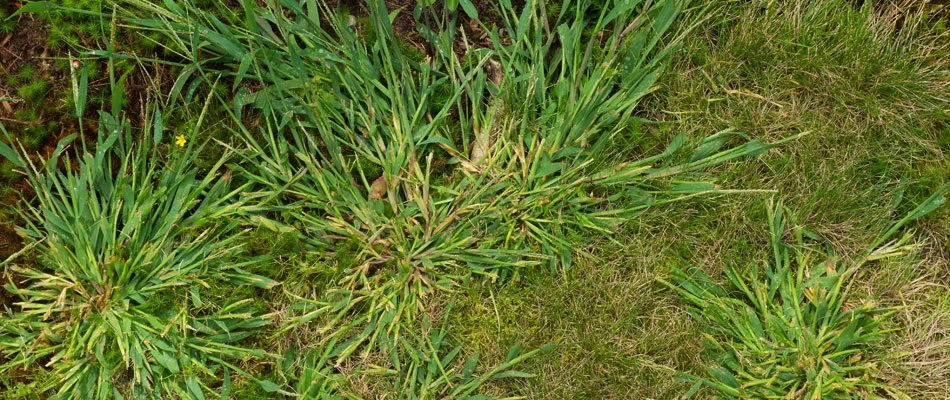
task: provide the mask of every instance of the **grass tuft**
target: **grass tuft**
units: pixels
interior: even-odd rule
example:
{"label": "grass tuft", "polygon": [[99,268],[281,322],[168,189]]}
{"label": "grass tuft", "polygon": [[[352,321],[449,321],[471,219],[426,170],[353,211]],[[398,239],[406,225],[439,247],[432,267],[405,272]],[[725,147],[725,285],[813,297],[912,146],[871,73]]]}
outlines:
{"label": "grass tuft", "polygon": [[[339,344],[333,355],[343,358],[357,351],[399,344],[407,322],[417,318],[431,292],[450,290],[471,275],[495,280],[516,277],[527,268],[546,267],[553,271],[570,266],[575,240],[593,233],[608,234],[649,207],[720,190],[714,183],[671,180],[674,175],[768,150],[770,145],[727,130],[701,140],[683,163],[672,163],[672,156],[687,152],[683,135],[673,139],[662,154],[614,163],[600,157],[632,122],[635,106],[651,89],[675,44],[664,36],[684,5],[676,0],[641,5],[620,1],[611,9],[591,8],[590,2],[578,2],[577,12],[551,16],[535,1],[518,10],[504,2],[501,7],[506,33],[482,26],[492,37],[490,47],[467,49],[469,63],[457,56],[453,42],[464,39],[449,31],[430,31],[418,25],[429,46],[425,63],[403,52],[382,3],[374,2],[369,14],[376,40],[368,44],[338,15],[315,4],[284,10],[246,5],[245,14],[259,16],[234,28],[188,4],[173,9],[134,3],[159,17],[135,23],[169,33],[173,50],[199,62],[195,66],[233,78],[235,114],[242,115],[245,105],[253,105],[268,121],[261,131],[245,131],[245,175],[260,188],[247,196],[264,210],[283,215],[282,219],[258,219],[278,232],[298,232],[311,251],[356,253],[338,283],[291,322],[291,328],[326,314],[333,316],[322,330],[354,337]],[[201,60],[179,33],[191,30],[187,20],[205,23],[197,38],[214,57],[215,64]],[[248,79],[263,87],[251,93],[239,85]],[[604,29],[605,36],[587,35],[589,29]]]}
{"label": "grass tuft", "polygon": [[[153,134],[135,142],[129,122],[102,112],[95,146],[89,146],[75,134],[62,140],[50,158],[37,165],[25,154],[0,143],[0,153],[25,173],[36,196],[35,203],[25,204],[21,216],[26,223],[18,228],[33,256],[12,265],[11,272],[19,278],[4,287],[16,299],[0,321],[0,353],[5,359],[0,369],[4,374],[48,368],[53,376],[35,389],[54,398],[203,398],[205,393],[214,393],[228,371],[243,373],[232,361],[263,356],[262,352],[241,347],[240,343],[253,329],[268,323],[268,319],[250,311],[247,299],[232,299],[218,304],[201,293],[212,285],[251,284],[267,288],[275,283],[241,269],[256,262],[254,258],[236,259],[242,252],[234,222],[227,222],[244,207],[219,173],[225,159],[202,178],[189,167],[194,154],[162,144],[161,122],[155,122]],[[166,297],[168,291],[190,294]],[[73,147],[77,150],[76,159],[70,156]]]}
{"label": "grass tuft", "polygon": [[773,261],[760,269],[753,264],[746,272],[731,267],[724,272],[732,286],[729,292],[699,270],[685,271],[674,268],[673,283],[660,279],[692,305],[690,314],[707,326],[707,356],[713,363],[706,378],[695,378],[696,384],[688,394],[694,394],[701,385],[707,385],[728,398],[760,398],[781,397],[814,399],[851,397],[870,398],[874,397],[909,398],[882,374],[880,363],[869,346],[883,339],[895,330],[885,329],[881,324],[898,310],[893,307],[882,307],[869,300],[855,305],[850,298],[854,278],[866,262],[902,255],[915,246],[907,244],[911,235],[885,244],[905,223],[930,213],[945,201],[943,194],[950,187],[949,183],[876,239],[858,262],[850,265],[837,259],[831,249],[823,250],[805,241],[818,238],[814,233],[799,227],[793,229],[794,245],[784,244],[788,212],[780,204],[768,210]]}

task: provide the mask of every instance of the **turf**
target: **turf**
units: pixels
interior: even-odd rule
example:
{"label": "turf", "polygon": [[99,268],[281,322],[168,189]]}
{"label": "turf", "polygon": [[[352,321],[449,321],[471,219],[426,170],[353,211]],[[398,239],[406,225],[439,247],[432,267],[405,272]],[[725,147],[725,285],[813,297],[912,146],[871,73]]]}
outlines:
{"label": "turf", "polygon": [[[698,387],[695,398],[715,398],[720,392],[693,384],[715,364],[703,343],[711,322],[689,314],[690,303],[663,282],[676,282],[676,271],[694,268],[727,287],[726,271],[771,261],[773,239],[794,243],[793,233],[770,232],[768,204],[785,204],[791,231],[805,231],[815,239],[801,246],[835,252],[848,265],[858,265],[864,251],[880,234],[950,180],[950,35],[944,8],[912,2],[823,0],[694,1],[674,22],[660,45],[676,45],[657,81],[635,107],[634,116],[598,156],[608,166],[661,153],[680,132],[694,149],[712,134],[726,130],[741,132],[748,137],[730,137],[726,147],[796,138],[755,157],[731,159],[678,177],[689,181],[715,182],[717,190],[668,204],[652,205],[610,232],[570,231],[570,267],[549,268],[545,262],[496,280],[451,269],[444,289],[421,292],[418,311],[408,312],[400,350],[373,350],[377,335],[349,357],[329,357],[337,340],[352,339],[323,331],[338,314],[316,314],[307,323],[300,320],[359,265],[376,261],[366,254],[379,250],[353,238],[333,242],[334,252],[313,251],[312,243],[324,239],[298,235],[302,225],[320,225],[286,204],[274,209],[252,206],[241,240],[248,256],[272,256],[266,261],[248,263],[240,275],[273,279],[281,285],[217,286],[202,297],[224,301],[250,299],[245,312],[270,320],[239,343],[258,357],[232,357],[228,378],[209,373],[210,388],[169,381],[168,393],[218,392],[230,382],[230,398],[253,399],[307,392],[306,398],[348,394],[350,398],[398,398],[462,392],[470,387],[489,397],[520,396],[539,399],[624,398],[675,399]],[[896,310],[882,321],[883,341],[867,344],[868,362],[876,362],[874,381],[911,398],[939,398],[950,392],[950,215],[945,207],[909,223],[906,246],[897,256],[866,263],[847,280],[851,286],[844,308],[868,302]],[[210,89],[187,76],[174,88],[194,106],[168,98],[163,149],[174,152],[174,136],[188,133],[188,145],[207,144],[202,152],[188,156],[200,176],[218,168],[217,160],[268,126],[267,111],[229,120],[229,103],[203,100],[231,96],[223,85]],[[28,366],[0,379],[0,398],[29,398],[58,389],[56,370]],[[231,160],[237,184],[270,179],[271,185],[245,197],[275,196],[300,180],[240,176],[258,161],[246,153]],[[368,192],[386,172],[367,159],[393,156],[370,153],[348,165]],[[145,312],[201,300],[183,289],[152,296]],[[435,168],[438,185],[449,185],[460,176],[444,165]],[[233,78],[243,61],[222,56],[216,59]],[[371,315],[376,306],[362,303],[338,316]],[[548,12],[571,12],[573,4],[546,0]],[[534,253],[555,244],[518,238]],[[46,87],[23,85],[21,97],[41,96]],[[398,44],[415,64],[417,52],[409,39]],[[689,162],[690,152],[675,153],[666,165]],[[381,125],[388,123],[357,107],[349,110]],[[363,15],[359,17],[364,34],[379,35]],[[516,120],[511,115],[471,112],[474,116]],[[625,197],[602,207],[625,207],[635,200]],[[324,149],[296,143],[302,153],[317,154]],[[190,62],[166,51],[176,69]],[[420,261],[406,261],[410,267],[430,272]],[[305,99],[319,104],[323,92]],[[431,88],[431,96],[454,96]],[[537,218],[562,217],[559,210]],[[374,55],[354,41],[353,48]],[[12,177],[12,163],[1,172]],[[390,187],[386,196],[401,195]]]}
{"label": "turf", "polygon": [[[686,35],[682,49],[643,108],[644,115],[659,121],[655,136],[647,133],[635,138],[650,140],[675,131],[697,136],[719,129],[733,128],[759,138],[772,139],[807,130],[811,134],[760,157],[715,168],[719,183],[730,188],[775,190],[770,194],[701,199],[650,213],[653,220],[629,227],[621,235],[584,250],[587,255],[567,275],[459,294],[465,307],[456,322],[462,336],[489,354],[495,343],[542,342],[562,344],[561,350],[534,360],[532,369],[539,377],[506,387],[534,398],[676,398],[688,389],[674,371],[699,372],[702,364],[699,331],[677,298],[655,284],[655,278],[667,276],[670,265],[699,267],[716,277],[728,266],[767,259],[768,236],[764,205],[770,197],[784,200],[802,225],[830,240],[838,252],[854,256],[879,232],[949,179],[947,110],[950,105],[950,36],[940,21],[945,15],[926,14],[926,9],[872,2],[862,8],[843,1],[795,2],[756,1],[729,3],[713,2],[701,26]],[[947,248],[950,217],[944,210],[919,222],[916,235],[923,247],[901,259],[888,261],[858,274],[858,297],[907,307],[893,317],[891,325],[901,329],[879,349],[888,355],[887,367],[912,379],[894,381],[913,398],[935,398],[950,391],[947,371],[948,359]],[[699,397],[714,396],[704,390]]]}

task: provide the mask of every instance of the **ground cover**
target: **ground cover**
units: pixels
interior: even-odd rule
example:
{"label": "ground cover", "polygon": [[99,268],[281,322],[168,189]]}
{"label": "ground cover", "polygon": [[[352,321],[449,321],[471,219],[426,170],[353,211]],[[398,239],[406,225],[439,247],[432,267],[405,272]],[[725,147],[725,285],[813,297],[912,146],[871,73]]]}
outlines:
{"label": "ground cover", "polygon": [[[95,10],[102,44],[74,50],[102,65],[103,93],[129,93],[124,64],[152,72],[150,100],[133,107],[121,97],[98,95],[79,70],[61,71],[70,100],[59,113],[84,116],[77,135],[35,158],[25,132],[11,131],[17,145],[1,148],[12,170],[25,171],[37,195],[19,206],[27,248],[4,266],[3,385],[7,398],[89,397],[362,398],[382,397],[677,398],[790,393],[850,396],[933,398],[950,391],[946,247],[950,216],[938,206],[948,180],[948,37],[939,6],[826,0],[818,2],[617,2],[607,6],[570,2],[450,3],[400,9],[396,3],[124,3]],[[119,29],[154,39],[155,59],[107,44]],[[814,341],[783,341],[774,336],[815,317],[834,316]],[[800,348],[833,343],[842,352],[808,359]],[[792,305],[799,294],[805,317],[790,317],[765,304]],[[726,310],[760,310],[747,319],[718,314],[709,303]],[[749,331],[773,344],[763,348],[741,341]],[[772,294],[743,297],[742,285]],[[742,329],[758,319],[769,332]],[[830,303],[835,314],[808,307]],[[829,281],[847,289],[823,291]]]}

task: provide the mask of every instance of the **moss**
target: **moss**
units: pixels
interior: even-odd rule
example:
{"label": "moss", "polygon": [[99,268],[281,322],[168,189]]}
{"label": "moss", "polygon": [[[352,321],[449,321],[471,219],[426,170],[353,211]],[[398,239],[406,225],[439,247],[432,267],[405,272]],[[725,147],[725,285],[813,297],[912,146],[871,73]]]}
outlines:
{"label": "moss", "polygon": [[356,154],[356,161],[359,168],[353,172],[353,179],[359,182],[361,181],[360,172],[361,170],[370,183],[375,179],[382,175],[383,171],[382,167],[364,156]]}
{"label": "moss", "polygon": [[251,379],[241,376],[235,377],[232,373],[232,381],[231,394],[232,398],[255,400],[265,400],[274,398],[274,396],[265,392],[258,383]]}
{"label": "moss", "polygon": [[357,18],[357,24],[360,28],[360,35],[365,45],[370,46],[378,40],[378,36],[373,23],[368,17]]}
{"label": "moss", "polygon": [[14,19],[6,20],[10,15],[5,4],[0,4],[0,33],[6,34],[10,33],[14,31],[16,27],[16,20]]}
{"label": "moss", "polygon": [[538,335],[537,331],[542,324],[538,310],[530,304],[531,295],[521,292],[520,287],[510,286],[503,289],[489,287],[487,284],[479,288],[468,289],[467,294],[458,297],[453,312],[449,317],[452,335],[461,343],[479,351],[490,352],[514,343],[498,343],[499,339],[509,339]]}
{"label": "moss", "polygon": [[51,88],[50,83],[44,79],[36,79],[28,84],[21,86],[18,91],[19,96],[28,102],[33,103],[39,103],[43,101],[48,94]]}
{"label": "moss", "polygon": [[55,130],[58,124],[54,122],[43,124],[28,129],[25,137],[23,140],[23,144],[30,149],[39,149],[45,141],[50,137],[50,132]]}
{"label": "moss", "polygon": [[[0,166],[0,177],[8,181],[13,181],[19,178],[20,174],[16,172],[16,166],[12,162],[4,160]],[[6,189],[9,188],[5,186],[2,188]]]}
{"label": "moss", "polygon": [[36,15],[48,22],[47,45],[53,49],[61,49],[65,47],[77,47],[88,41],[99,42],[101,38],[100,19],[87,15],[76,13],[70,10],[88,11],[97,12],[102,11],[103,2],[99,0],[61,0],[60,5],[65,9],[48,12],[41,12]]}
{"label": "moss", "polygon": [[26,82],[31,80],[35,77],[36,71],[34,67],[30,65],[24,65],[20,70],[15,76],[18,81],[22,82]]}
{"label": "moss", "polygon": [[334,256],[336,264],[339,268],[346,268],[355,266],[359,264],[357,255],[362,245],[359,241],[353,238],[350,238],[343,242],[336,242],[335,247]]}
{"label": "moss", "polygon": [[38,120],[38,113],[36,110],[26,109],[22,109],[14,112],[14,118],[21,121],[32,122]]}
{"label": "moss", "polygon": [[72,36],[72,31],[63,24],[51,23],[48,30],[47,43],[48,47],[56,49],[62,48],[67,44],[71,42],[74,44],[78,43],[78,38],[71,40]]}
{"label": "moss", "polygon": [[251,232],[248,238],[247,244],[247,248],[251,255],[268,255],[272,257],[277,257],[285,255],[292,255],[300,252],[300,244],[296,233],[276,233],[267,229],[258,229]]}

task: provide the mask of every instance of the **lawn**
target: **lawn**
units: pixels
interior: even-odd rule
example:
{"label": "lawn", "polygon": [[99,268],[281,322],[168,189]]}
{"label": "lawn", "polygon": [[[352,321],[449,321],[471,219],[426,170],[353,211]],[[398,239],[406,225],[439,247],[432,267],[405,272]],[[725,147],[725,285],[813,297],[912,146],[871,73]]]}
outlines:
{"label": "lawn", "polygon": [[471,398],[592,399],[763,398],[945,398],[950,391],[950,211],[943,205],[950,187],[950,10],[939,2],[816,0],[420,1],[114,1],[0,2],[0,127],[0,192],[7,206],[0,217],[0,399],[260,399]]}

